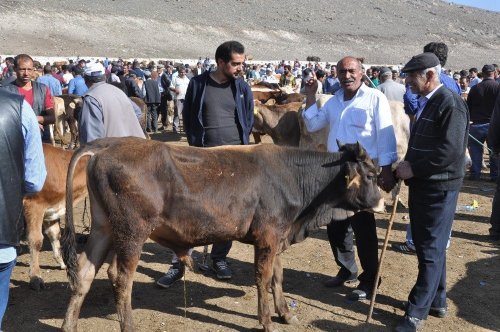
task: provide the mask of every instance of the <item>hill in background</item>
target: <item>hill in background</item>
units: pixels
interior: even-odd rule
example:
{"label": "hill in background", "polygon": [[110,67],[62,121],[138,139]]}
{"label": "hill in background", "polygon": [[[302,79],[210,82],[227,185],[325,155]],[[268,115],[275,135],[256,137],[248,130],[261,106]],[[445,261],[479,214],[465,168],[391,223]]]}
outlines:
{"label": "hill in background", "polygon": [[255,60],[305,59],[309,55],[319,56],[322,61],[334,62],[346,55],[364,57],[367,63],[386,64],[403,64],[413,55],[420,53],[425,44],[432,41],[442,41],[448,44],[450,51],[447,67],[455,69],[481,66],[486,63],[500,63],[500,13],[455,5],[439,0],[380,0],[372,1],[318,0],[311,2],[292,0],[283,1],[235,0],[152,0],[146,1],[118,0],[95,1],[75,0],[1,0],[0,5],[0,54],[17,54],[22,52],[42,56],[93,56],[153,58],[184,58],[213,57],[216,48],[221,42],[232,39],[240,40]]}

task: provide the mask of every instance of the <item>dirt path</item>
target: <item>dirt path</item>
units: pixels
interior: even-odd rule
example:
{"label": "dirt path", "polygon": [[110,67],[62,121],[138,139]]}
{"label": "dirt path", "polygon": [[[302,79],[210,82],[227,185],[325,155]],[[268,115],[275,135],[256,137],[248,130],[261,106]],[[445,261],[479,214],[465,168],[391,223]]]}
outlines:
{"label": "dirt path", "polygon": [[[169,289],[160,289],[153,283],[169,268],[170,254],[167,250],[149,241],[145,246],[135,278],[133,296],[134,320],[138,331],[253,331],[261,329],[256,317],[257,301],[253,275],[253,247],[235,242],[229,256],[234,278],[227,282],[221,282],[209,276],[187,272],[185,282],[178,282]],[[364,323],[369,306],[368,301],[351,303],[345,297],[355,285],[332,290],[323,287],[322,283],[337,271],[324,228],[312,233],[310,238],[292,247],[283,254],[284,274],[284,289],[289,304],[293,304],[301,325],[293,326],[279,325],[281,331],[390,331],[403,313],[402,306],[416,278],[416,256],[387,251],[383,277],[371,325]],[[499,243],[490,243],[487,238],[494,185],[488,182],[471,182],[465,181],[459,199],[459,205],[465,205],[476,199],[480,208],[471,212],[459,211],[456,215],[451,246],[448,251],[448,278],[449,316],[444,319],[429,317],[424,331],[500,331],[500,280]],[[37,292],[30,290],[28,276],[29,254],[20,255],[12,279],[11,298],[4,324],[4,331],[29,331],[46,332],[59,331],[69,299],[69,290],[65,272],[58,269],[46,241],[40,260],[47,289]],[[83,306],[79,322],[79,331],[119,331],[111,287],[106,274],[107,264],[103,265]],[[391,243],[404,240],[408,214],[404,209],[396,215]],[[382,245],[389,216],[378,216],[379,241]],[[179,144],[186,144],[182,137],[164,133],[157,138]],[[195,259],[200,260],[202,248],[196,248]],[[75,218],[81,218],[82,206],[76,210]],[[407,187],[402,188],[403,201],[406,201]]]}

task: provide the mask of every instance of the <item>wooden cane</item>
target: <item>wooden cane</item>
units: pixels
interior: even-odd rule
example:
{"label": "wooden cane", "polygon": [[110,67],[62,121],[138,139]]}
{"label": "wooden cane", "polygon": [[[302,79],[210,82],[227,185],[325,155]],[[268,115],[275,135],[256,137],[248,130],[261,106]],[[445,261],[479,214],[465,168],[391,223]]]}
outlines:
{"label": "wooden cane", "polygon": [[377,293],[378,285],[381,273],[382,263],[384,258],[390,235],[394,219],[396,214],[397,204],[399,200],[399,196],[401,185],[401,178],[396,185],[396,194],[394,198],[393,203],[392,211],[386,233],[384,243],[379,260],[377,272],[374,284],[373,291],[370,304],[369,312],[367,316],[366,322],[368,323],[371,319],[373,311],[375,300]]}

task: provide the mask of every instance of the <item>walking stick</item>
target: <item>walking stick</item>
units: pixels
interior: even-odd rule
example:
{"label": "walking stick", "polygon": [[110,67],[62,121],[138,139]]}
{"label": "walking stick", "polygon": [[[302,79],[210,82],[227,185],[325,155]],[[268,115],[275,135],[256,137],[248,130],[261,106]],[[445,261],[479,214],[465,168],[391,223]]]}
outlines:
{"label": "walking stick", "polygon": [[401,179],[399,179],[395,189],[396,190],[396,194],[394,198],[393,203],[392,211],[386,233],[383,247],[381,253],[380,257],[376,276],[372,295],[370,305],[369,312],[367,316],[366,322],[368,323],[371,319],[373,311],[379,281],[381,273],[382,264],[385,254],[386,249],[387,247],[392,226],[396,213],[397,204],[399,200],[399,196],[401,185]]}

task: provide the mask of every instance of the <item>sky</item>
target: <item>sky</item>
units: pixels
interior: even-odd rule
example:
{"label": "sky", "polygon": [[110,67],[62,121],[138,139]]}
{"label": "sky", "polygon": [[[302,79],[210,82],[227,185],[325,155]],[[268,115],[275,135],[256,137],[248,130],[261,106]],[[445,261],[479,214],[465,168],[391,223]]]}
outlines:
{"label": "sky", "polygon": [[458,5],[459,4],[488,10],[500,12],[500,0],[449,0],[447,1]]}

